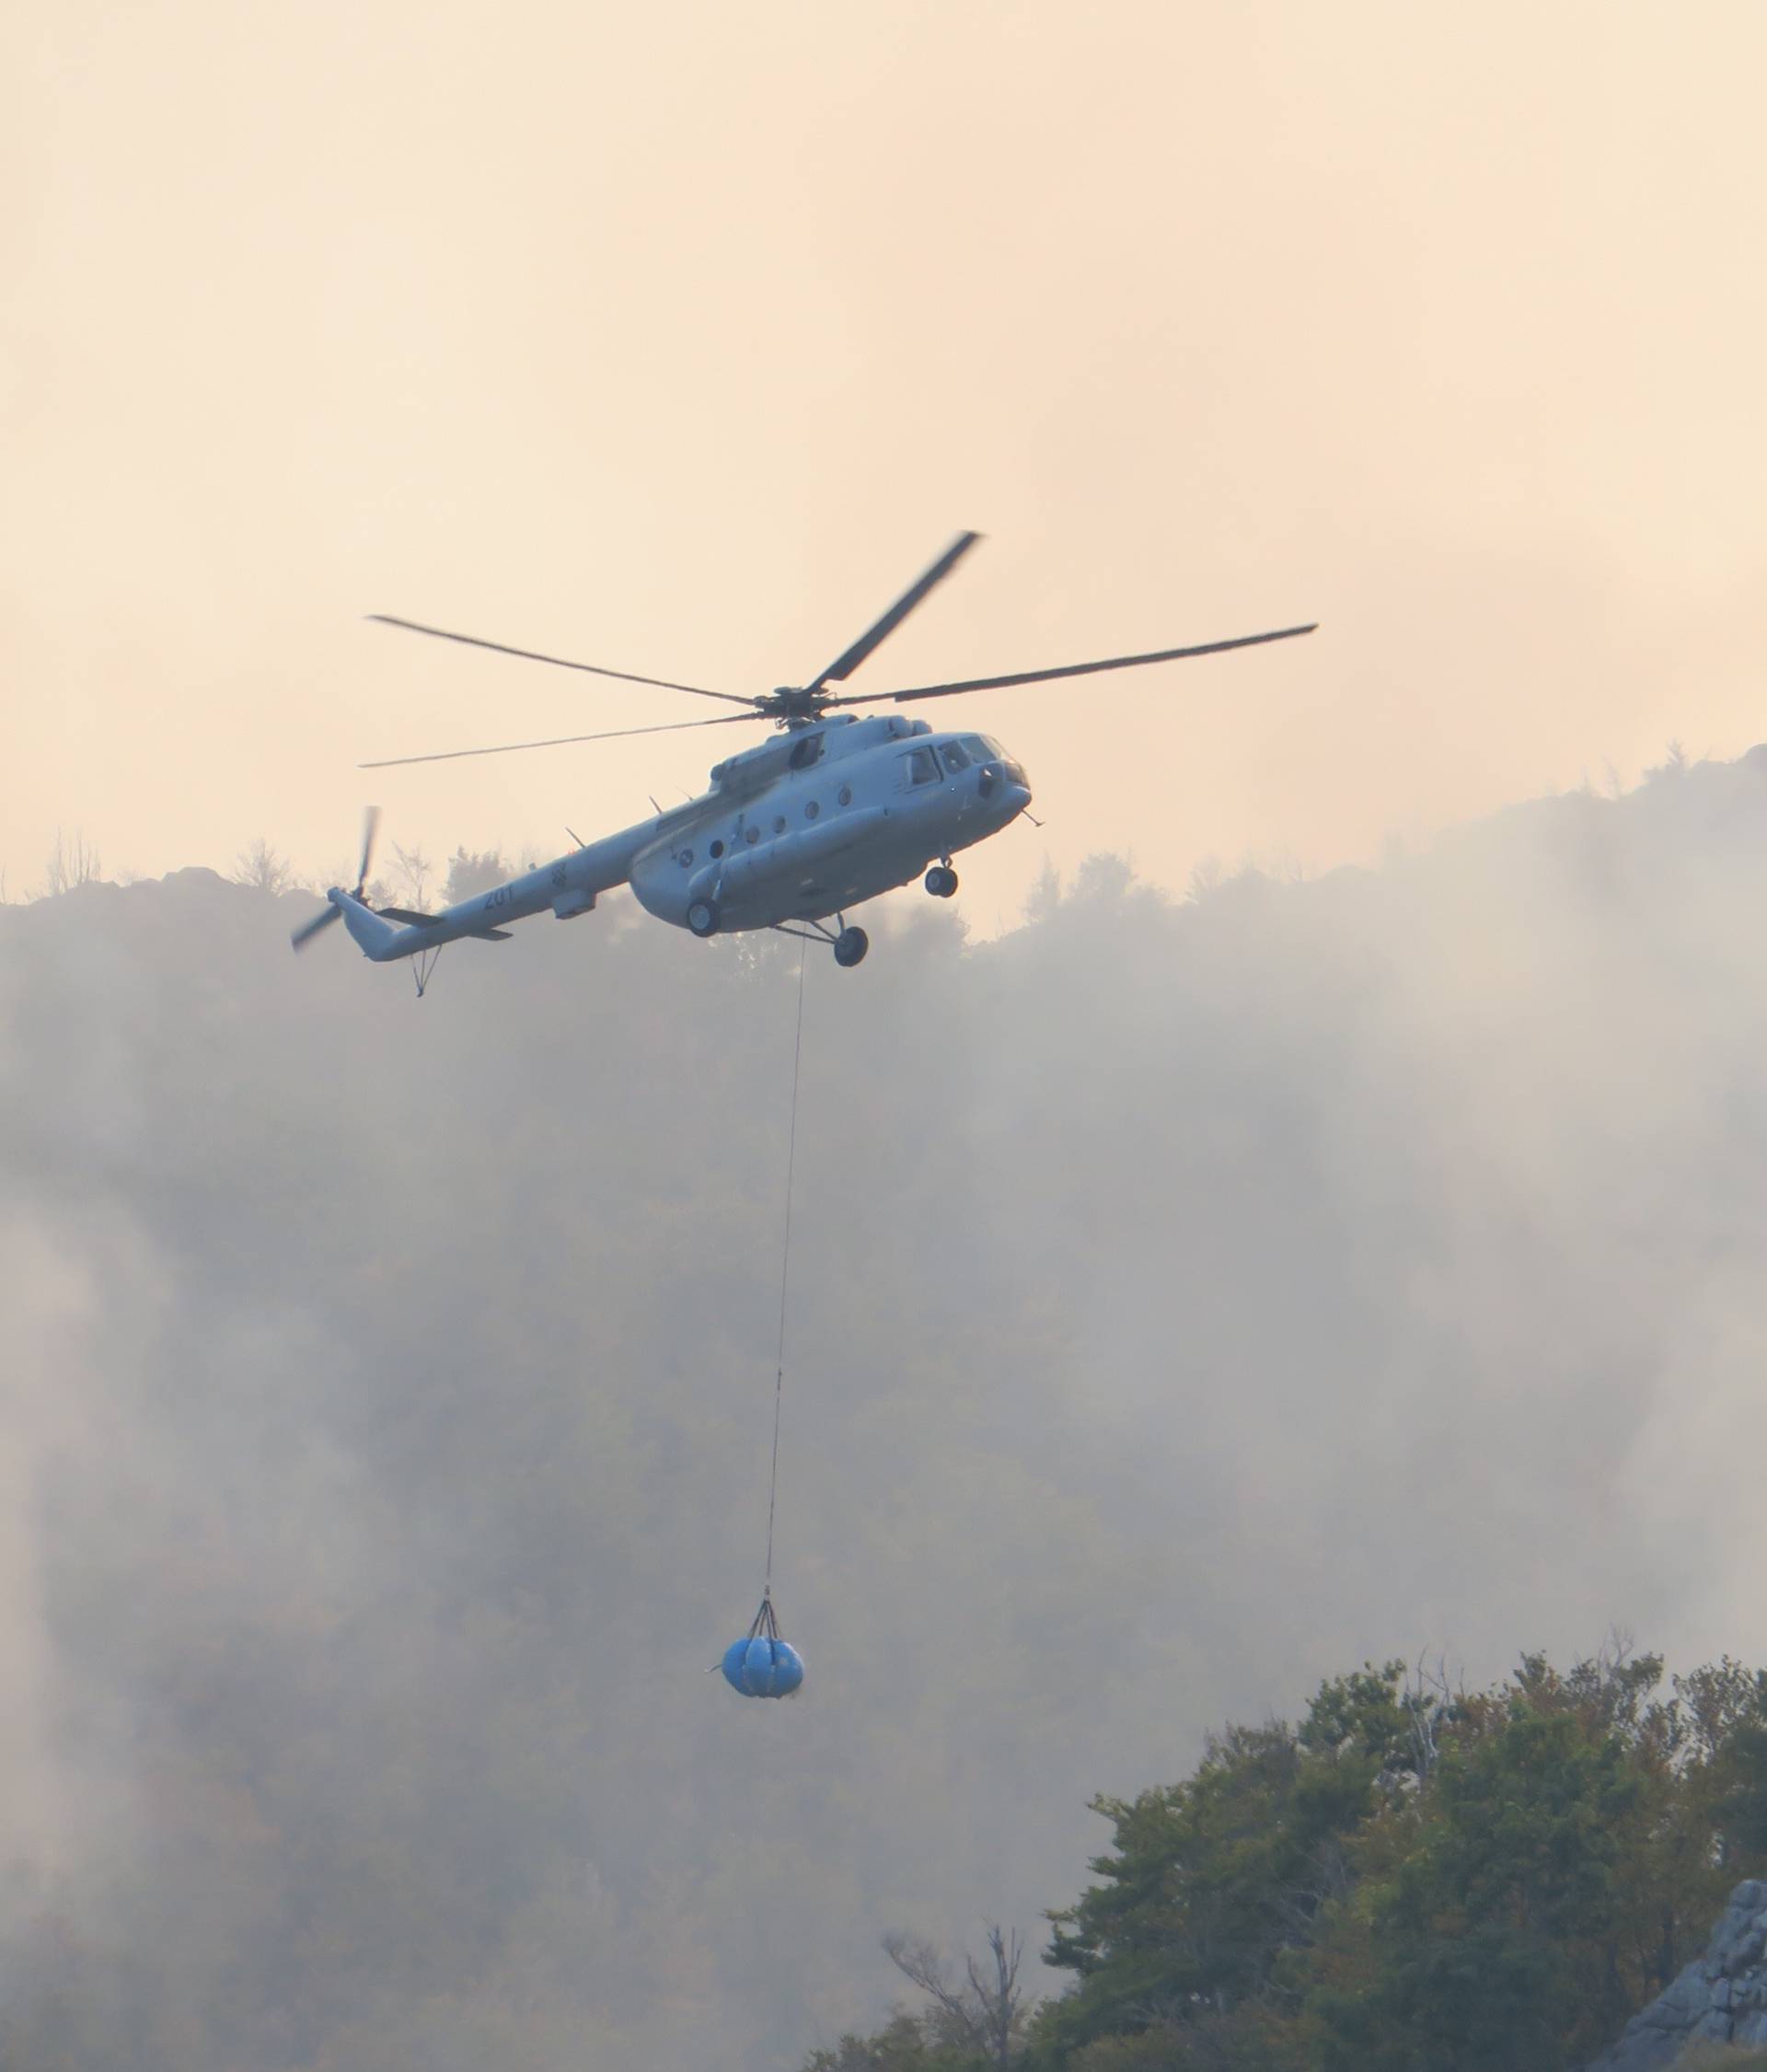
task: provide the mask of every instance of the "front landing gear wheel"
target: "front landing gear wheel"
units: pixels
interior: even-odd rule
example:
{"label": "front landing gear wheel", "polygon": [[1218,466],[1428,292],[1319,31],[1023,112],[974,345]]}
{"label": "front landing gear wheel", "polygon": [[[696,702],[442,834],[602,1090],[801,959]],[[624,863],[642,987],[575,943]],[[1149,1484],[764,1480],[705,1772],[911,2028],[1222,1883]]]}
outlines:
{"label": "front landing gear wheel", "polygon": [[842,930],[834,942],[833,952],[836,964],[844,968],[849,968],[860,963],[866,955],[869,946],[869,938],[861,928],[849,927]]}
{"label": "front landing gear wheel", "polygon": [[935,865],[926,873],[923,882],[927,892],[935,897],[950,898],[957,892],[959,881],[956,873],[948,866]]}
{"label": "front landing gear wheel", "polygon": [[717,932],[720,917],[717,903],[710,899],[701,899],[691,902],[687,909],[687,920],[691,932],[702,939],[710,937]]}

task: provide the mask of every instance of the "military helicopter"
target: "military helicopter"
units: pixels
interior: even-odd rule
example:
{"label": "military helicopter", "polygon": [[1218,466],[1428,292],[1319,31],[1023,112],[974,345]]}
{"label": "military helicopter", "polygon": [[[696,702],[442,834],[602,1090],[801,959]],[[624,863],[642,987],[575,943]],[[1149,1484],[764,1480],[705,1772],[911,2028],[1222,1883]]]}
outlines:
{"label": "military helicopter", "polygon": [[702,938],[767,928],[829,943],[837,966],[857,967],[870,946],[864,930],[847,921],[847,910],[920,876],[930,896],[949,899],[959,888],[952,857],[1007,828],[1030,807],[1033,793],[1023,768],[989,734],[934,730],[927,720],[894,713],[857,717],[845,707],[912,702],[1107,672],[1273,642],[1312,632],[1311,624],[1145,654],[859,696],[834,693],[953,569],[981,537],[966,530],[859,637],[807,684],[747,697],[612,670],[375,613],[377,622],[501,654],[736,705],[740,712],[695,720],[371,761],[359,767],[377,769],[700,727],[772,721],[780,737],[734,754],[710,770],[708,792],[434,914],[368,904],[365,895],[378,812],[369,813],[355,888],[329,888],[325,909],[292,934],[296,950],[340,917],[366,956],[378,963],[411,959],[421,994],[440,948],[456,940],[506,940],[506,923],[549,910],[560,920],[591,912],[601,894],[626,884],[648,913]]}

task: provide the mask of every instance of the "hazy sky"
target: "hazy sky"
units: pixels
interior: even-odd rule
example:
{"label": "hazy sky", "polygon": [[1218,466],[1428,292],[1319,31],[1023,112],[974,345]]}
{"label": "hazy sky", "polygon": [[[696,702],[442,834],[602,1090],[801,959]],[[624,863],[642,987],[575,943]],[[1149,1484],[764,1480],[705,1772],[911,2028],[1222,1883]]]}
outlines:
{"label": "hazy sky", "polygon": [[1320,618],[1312,642],[1111,682],[987,695],[969,711],[1029,762],[1048,833],[1021,828],[965,868],[971,914],[990,928],[1040,867],[1109,843],[1170,883],[1207,854],[1323,867],[1509,799],[1657,760],[1668,740],[1732,753],[1761,735],[1764,194],[1757,104],[1767,24],[1759,6],[1097,5],[485,6],[19,0],[0,27],[0,861],[14,896],[37,885],[57,826],[84,830],[112,869],[221,863],[261,833],[312,870],[341,869],[368,796],[404,843],[555,846],[701,781],[728,732],[364,776],[358,758],[695,715],[687,701],[422,642],[362,622],[375,609],[742,692],[804,679],[964,525],[990,541],[852,688],[1060,662]]}

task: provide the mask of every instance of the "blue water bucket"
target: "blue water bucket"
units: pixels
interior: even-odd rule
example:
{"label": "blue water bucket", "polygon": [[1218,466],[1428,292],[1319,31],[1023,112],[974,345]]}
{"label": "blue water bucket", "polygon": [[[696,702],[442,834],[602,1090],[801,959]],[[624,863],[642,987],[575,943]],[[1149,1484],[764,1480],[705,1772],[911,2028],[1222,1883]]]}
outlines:
{"label": "blue water bucket", "polygon": [[734,1640],[725,1651],[722,1664],[724,1678],[739,1694],[757,1697],[785,1697],[797,1691],[803,1680],[803,1662],[795,1649],[782,1639],[757,1632]]}

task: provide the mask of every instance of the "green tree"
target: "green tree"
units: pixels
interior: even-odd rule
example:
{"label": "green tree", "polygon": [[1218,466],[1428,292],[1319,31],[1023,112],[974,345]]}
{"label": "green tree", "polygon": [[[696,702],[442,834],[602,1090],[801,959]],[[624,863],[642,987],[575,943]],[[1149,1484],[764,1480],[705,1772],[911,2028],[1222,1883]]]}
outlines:
{"label": "green tree", "polygon": [[509,866],[500,851],[493,849],[481,852],[472,852],[460,844],[448,862],[443,903],[451,906],[490,889],[502,883],[510,875]]}
{"label": "green tree", "polygon": [[805,2060],[802,2072],[939,2072],[952,2063],[945,2054],[935,2055],[916,2016],[900,2011],[874,2036],[863,2039],[853,2033],[844,2034],[835,2047],[814,2049]]}
{"label": "green tree", "polygon": [[1496,1728],[1449,1746],[1436,1774],[1431,1816],[1422,1824],[1418,1846],[1375,1900],[1371,1916],[1377,1955],[1373,1978],[1360,1995],[1320,1995],[1328,2065],[1352,2072],[1512,2072],[1555,2066],[1602,2048],[1623,2020],[1629,2006],[1612,1953],[1622,1840],[1641,1790],[1619,1733],[1591,1735],[1574,1711],[1540,1705],[1518,1690]]}
{"label": "green tree", "polygon": [[[1665,1696],[1662,1661],[1619,1642],[1562,1672],[1532,1654],[1503,1685],[1472,1694],[1452,1688],[1445,1672],[1372,1664],[1322,1684],[1299,1727],[1227,1728],[1184,1782],[1094,1804],[1112,1823],[1114,1847],[1092,1863],[1096,1882],[1069,1907],[1054,1912],[1049,1962],[1074,1974],[1072,1989],[1032,2018],[1025,2062],[1058,2072],[1557,2072],[1601,2050],[1702,1945],[1731,1884],[1767,1858],[1767,1678],[1727,1661],[1675,1679]],[[961,2072],[981,2063],[973,2031],[935,2016],[849,2043],[854,2052],[922,2049],[903,2064]],[[882,2055],[848,2060],[857,2068],[895,2062]]]}
{"label": "green tree", "polygon": [[[1102,1798],[1093,1806],[1113,1823],[1115,1847],[1091,1866],[1101,1881],[1070,1908],[1051,1914],[1054,1933],[1046,1962],[1079,1974],[1077,1989],[1045,2013],[1039,2046],[1053,2063],[1103,2037],[1146,2034],[1155,2056],[1193,2049],[1197,2060],[1227,2063],[1223,2024],[1235,2021],[1242,2035],[1256,2024],[1238,2011],[1257,2005],[1281,2015],[1292,1998],[1283,1963],[1310,1941],[1318,1915],[1349,1890],[1351,1836],[1416,1773],[1415,1715],[1404,1696],[1403,1663],[1392,1661],[1322,1684],[1301,1726],[1230,1727],[1210,1743],[1196,1774],[1184,1784],[1143,1793],[1132,1801]],[[1276,2044],[1267,2032],[1259,2046],[1267,2064]],[[1083,2062],[1110,2065],[1111,2053]]]}

